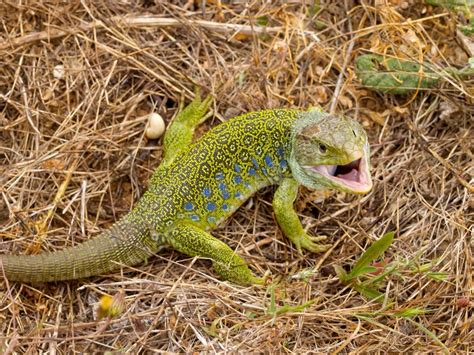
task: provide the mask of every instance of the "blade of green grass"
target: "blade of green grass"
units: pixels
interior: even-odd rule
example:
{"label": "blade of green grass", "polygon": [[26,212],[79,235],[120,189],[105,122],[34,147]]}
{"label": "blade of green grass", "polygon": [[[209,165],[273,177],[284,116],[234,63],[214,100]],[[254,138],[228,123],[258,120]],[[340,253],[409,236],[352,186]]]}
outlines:
{"label": "blade of green grass", "polygon": [[407,308],[403,310],[395,313],[394,312],[393,316],[398,317],[408,318],[416,316],[421,314],[425,314],[430,312],[429,310],[418,308]]}

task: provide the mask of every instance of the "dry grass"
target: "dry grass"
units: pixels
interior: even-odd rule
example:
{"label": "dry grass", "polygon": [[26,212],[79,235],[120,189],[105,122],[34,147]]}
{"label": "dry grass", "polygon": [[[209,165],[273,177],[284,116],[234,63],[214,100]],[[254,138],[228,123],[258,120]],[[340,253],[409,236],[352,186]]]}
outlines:
{"label": "dry grass", "polygon": [[[230,5],[215,1],[179,1],[126,1],[87,1],[61,2],[11,1],[1,3],[0,58],[0,254],[57,250],[90,238],[126,213],[143,192],[153,168],[160,163],[161,141],[146,141],[142,116],[155,109],[170,121],[183,94],[189,101],[195,83],[214,96],[214,116],[204,128],[240,113],[261,108],[322,106],[361,120],[370,135],[375,186],[368,196],[360,197],[332,194],[323,204],[312,202],[316,197],[303,190],[297,209],[311,232],[327,235],[335,246],[325,255],[299,254],[281,234],[272,217],[270,189],[260,193],[215,233],[247,258],[256,272],[282,276],[282,284],[275,294],[277,306],[315,302],[302,312],[289,311],[274,318],[268,314],[269,295],[264,288],[245,288],[216,280],[208,264],[167,250],[141,266],[86,280],[34,286],[0,281],[0,349],[7,353],[122,351],[133,353],[147,350],[233,352],[360,352],[443,351],[441,343],[452,352],[465,353],[474,350],[473,301],[473,200],[459,179],[473,183],[473,82],[451,78],[439,87],[403,98],[376,94],[362,88],[353,74],[353,59],[358,54],[372,52],[429,60],[439,65],[464,65],[468,57],[455,40],[456,15],[409,1],[358,5],[347,3],[348,15],[342,4],[327,4],[312,18],[309,1],[266,2],[252,1]],[[379,289],[394,301],[392,307],[368,300],[338,281],[333,266],[350,267],[367,246],[390,229],[396,231],[396,240],[386,254],[392,261],[408,265],[389,277]],[[108,322],[95,320],[95,308],[101,295],[125,294],[125,312]],[[444,273],[446,279],[439,282],[415,267],[432,262],[432,271]],[[393,316],[397,312],[417,307],[429,312],[409,318]],[[308,281],[291,277],[303,269],[315,271]],[[55,79],[52,72],[56,65],[64,65],[64,78]],[[257,18],[269,20],[265,34],[257,24]],[[63,185],[66,189],[61,199],[53,199]],[[143,22],[145,14],[154,16],[146,27]]]}

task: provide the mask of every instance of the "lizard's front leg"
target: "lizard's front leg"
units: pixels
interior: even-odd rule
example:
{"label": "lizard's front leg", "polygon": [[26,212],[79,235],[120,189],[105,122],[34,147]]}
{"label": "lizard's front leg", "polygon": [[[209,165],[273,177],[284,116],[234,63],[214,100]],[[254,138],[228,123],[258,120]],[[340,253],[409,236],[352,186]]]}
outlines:
{"label": "lizard's front leg", "polygon": [[245,261],[238,255],[226,244],[200,228],[189,224],[180,224],[169,231],[166,235],[166,242],[174,249],[190,256],[196,256],[210,259],[216,272],[222,277],[227,280],[244,285],[259,284],[265,284],[265,279],[254,276]]}
{"label": "lizard's front leg", "polygon": [[312,252],[322,252],[328,249],[331,245],[321,244],[317,244],[316,242],[326,239],[325,237],[313,237],[308,235],[304,230],[299,219],[299,218],[294,209],[293,204],[296,198],[298,190],[298,183],[292,178],[284,178],[276,190],[273,200],[273,208],[277,221],[283,232],[296,246],[297,250],[301,252],[302,248],[303,248]]}
{"label": "lizard's front leg", "polygon": [[179,112],[170,125],[167,130],[164,137],[164,157],[162,163],[163,166],[169,165],[177,155],[186,149],[192,142],[195,128],[210,116],[207,112],[212,99],[211,96],[207,96],[204,100],[201,99],[200,90],[196,89],[194,100],[189,105],[184,108],[180,107]]}

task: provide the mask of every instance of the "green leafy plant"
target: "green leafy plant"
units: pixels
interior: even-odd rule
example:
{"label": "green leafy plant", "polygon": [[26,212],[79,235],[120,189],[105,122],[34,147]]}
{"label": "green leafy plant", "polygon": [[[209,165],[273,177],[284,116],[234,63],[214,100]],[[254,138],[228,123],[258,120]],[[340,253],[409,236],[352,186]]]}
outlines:
{"label": "green leafy plant", "polygon": [[358,279],[362,276],[375,273],[379,271],[372,263],[378,258],[389,248],[393,241],[394,236],[394,232],[389,232],[376,241],[366,250],[348,273],[340,266],[336,266],[336,271],[342,283],[348,284],[362,295],[370,299],[381,300],[384,295],[374,287],[378,282],[383,280],[387,275],[393,271],[393,267],[383,271],[379,274],[362,282]]}
{"label": "green leafy plant", "polygon": [[414,62],[372,54],[357,56],[355,63],[356,74],[364,86],[378,92],[394,94],[405,94],[418,89],[429,88],[433,86],[439,81],[440,77],[430,69],[427,63],[419,64]]}
{"label": "green leafy plant", "polygon": [[439,261],[436,260],[419,266],[414,260],[396,261],[390,263],[384,260],[376,262],[392,244],[394,237],[394,232],[388,232],[369,247],[356,262],[350,271],[346,272],[341,266],[336,265],[335,268],[341,282],[349,285],[355,290],[368,299],[374,299],[380,301],[384,294],[379,291],[387,277],[393,274],[403,275],[404,274],[423,274],[432,279],[438,282],[446,281],[448,274],[443,272],[433,271]]}
{"label": "green leafy plant", "polygon": [[419,89],[427,89],[434,86],[448,74],[459,76],[474,75],[474,70],[470,67],[458,70],[450,67],[444,68],[442,72],[435,72],[430,64],[426,62],[420,63],[412,61],[391,57],[373,54],[366,54],[357,57],[355,61],[355,70],[357,76],[364,86],[372,90],[384,93],[399,95],[406,94]]}
{"label": "green leafy plant", "polygon": [[[389,232],[373,243],[360,257],[349,272],[346,272],[339,266],[335,268],[341,282],[349,285],[363,296],[380,302],[384,298],[384,294],[379,291],[378,287],[390,274],[407,272],[412,273],[423,273],[437,281],[444,281],[448,274],[431,271],[437,262],[431,262],[417,266],[411,261],[387,263],[383,262],[375,262],[376,259],[380,258],[393,242],[394,232]],[[378,317],[403,318],[416,326],[434,341],[447,353],[448,349],[434,333],[419,323],[412,319],[413,318],[430,312],[431,310],[417,307],[411,307],[395,308],[396,303],[388,299],[385,306],[379,311],[371,312],[356,313],[355,316],[369,323],[375,324],[390,331],[394,331],[374,318]]]}

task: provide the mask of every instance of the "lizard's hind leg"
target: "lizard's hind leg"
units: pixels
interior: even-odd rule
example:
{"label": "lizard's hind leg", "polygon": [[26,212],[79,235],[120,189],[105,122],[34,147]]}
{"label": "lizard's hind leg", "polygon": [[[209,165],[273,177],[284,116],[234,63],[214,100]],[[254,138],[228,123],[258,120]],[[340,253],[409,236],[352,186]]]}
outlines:
{"label": "lizard's hind leg", "polygon": [[226,244],[200,228],[189,224],[180,224],[167,233],[166,239],[168,244],[174,249],[190,256],[196,256],[210,259],[216,272],[223,278],[230,281],[244,285],[259,284],[265,284],[265,279],[254,276],[245,261],[238,255]]}
{"label": "lizard's hind leg", "polygon": [[208,96],[202,101],[199,88],[196,88],[195,97],[191,103],[183,109],[180,106],[180,111],[171,123],[166,132],[164,138],[164,158],[161,164],[163,166],[169,165],[174,159],[178,155],[190,145],[192,141],[194,133],[196,127],[207,119],[210,115],[208,112],[209,107],[212,100],[211,96]]}

